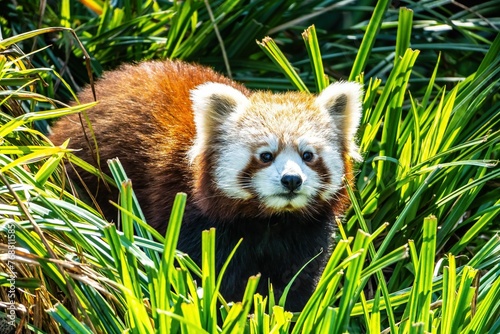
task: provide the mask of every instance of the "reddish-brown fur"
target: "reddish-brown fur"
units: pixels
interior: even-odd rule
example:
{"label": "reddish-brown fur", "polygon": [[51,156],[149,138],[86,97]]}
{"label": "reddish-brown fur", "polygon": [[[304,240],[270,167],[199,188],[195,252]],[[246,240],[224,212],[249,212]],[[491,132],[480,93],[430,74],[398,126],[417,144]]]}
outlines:
{"label": "reddish-brown fur", "polygon": [[[138,182],[133,184],[134,190],[141,201],[141,206],[146,214],[149,223],[161,232],[165,230],[168,217],[158,216],[158,212],[168,212],[177,193],[182,191],[192,195],[198,191],[192,189],[193,173],[203,175],[203,170],[189,170],[186,156],[193,139],[195,132],[190,99],[190,90],[198,85],[209,81],[222,83],[235,87],[244,93],[249,94],[246,88],[205,67],[167,61],[143,63],[138,66],[132,65],[124,65],[117,71],[107,72],[98,82],[96,86],[98,105],[87,112],[99,146],[101,162],[104,171],[108,171],[106,163],[107,159],[118,157],[132,181],[144,180],[148,183]],[[66,139],[71,138],[69,147],[81,149],[75,154],[92,163],[91,153],[79,124],[78,114],[61,119],[53,128],[51,139],[56,146],[62,144]],[[101,184],[97,196],[98,202],[109,218],[113,218],[111,212],[116,212],[107,205],[109,199],[116,200],[116,192],[111,196]],[[78,96],[81,103],[94,101],[91,89],[87,88]],[[81,174],[91,190],[96,191],[96,179],[88,174]],[[210,180],[202,175],[194,189],[203,189],[210,186]],[[89,129],[85,129],[86,133],[90,137]]]}
{"label": "reddish-brown fur", "polygon": [[[258,292],[266,295],[268,278],[274,285],[274,289],[278,296],[295,273],[311,258],[322,252],[301,274],[292,289],[292,295],[287,302],[288,308],[297,311],[304,305],[311,293],[328,257],[334,216],[341,213],[347,201],[345,189],[341,189],[330,201],[324,202],[318,198],[312,203],[316,206],[302,213],[290,212],[263,214],[257,198],[245,201],[226,198],[214,185],[213,168],[215,160],[221,158],[220,145],[213,145],[190,166],[187,154],[193,142],[195,130],[189,90],[205,82],[217,82],[232,86],[247,96],[251,94],[246,88],[205,67],[172,61],[164,61],[122,66],[119,70],[106,73],[96,86],[98,105],[87,112],[99,146],[102,169],[107,172],[106,160],[119,157],[132,183],[148,223],[161,232],[165,232],[173,199],[178,192],[187,192],[188,202],[178,247],[199,261],[200,230],[217,227],[218,269],[241,237],[245,239],[227,271],[222,288],[223,295],[230,300],[238,300],[243,294],[247,278],[258,273],[262,274]],[[81,149],[76,154],[89,162],[93,160],[76,114],[60,120],[54,127],[51,139],[57,146],[71,137],[69,147]],[[108,219],[115,219],[116,213],[112,206],[107,205],[109,199],[116,201],[117,193],[109,194],[103,186],[97,187],[96,178],[86,173],[80,174],[93,193],[98,192],[97,199]],[[347,156],[346,143],[341,143],[342,155],[345,159],[345,173],[350,176],[352,167]],[[93,102],[92,91],[88,87],[79,96],[81,102]],[[71,178],[77,180],[71,168],[67,168]],[[316,172],[327,174],[324,167]],[[89,129],[85,130],[90,137]]]}

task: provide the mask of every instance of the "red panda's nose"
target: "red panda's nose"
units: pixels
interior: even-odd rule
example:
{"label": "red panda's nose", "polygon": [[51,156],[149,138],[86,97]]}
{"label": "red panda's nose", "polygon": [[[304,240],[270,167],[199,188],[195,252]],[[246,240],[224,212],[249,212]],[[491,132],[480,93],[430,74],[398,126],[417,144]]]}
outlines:
{"label": "red panda's nose", "polygon": [[281,184],[288,189],[288,190],[293,191],[297,189],[301,186],[302,182],[302,179],[300,175],[294,174],[284,174],[281,179]]}

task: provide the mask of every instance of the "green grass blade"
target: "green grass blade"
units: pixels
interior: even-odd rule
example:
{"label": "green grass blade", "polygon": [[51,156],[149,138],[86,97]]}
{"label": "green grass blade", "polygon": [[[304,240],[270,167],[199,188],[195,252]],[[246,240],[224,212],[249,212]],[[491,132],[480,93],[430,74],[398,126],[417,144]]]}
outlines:
{"label": "green grass blade", "polygon": [[47,313],[59,323],[66,331],[70,333],[74,333],[91,334],[92,332],[88,327],[79,320],[74,317],[61,303],[57,303],[54,308],[47,310]]}
{"label": "green grass blade", "polygon": [[315,26],[313,24],[302,33],[302,37],[305,43],[313,71],[314,76],[316,85],[316,92],[319,93],[320,92],[329,85],[329,81],[327,77],[324,72],[323,63],[321,55],[320,48],[316,32]]}
{"label": "green grass blade", "polygon": [[[170,310],[170,302],[173,298],[171,294],[171,282],[172,272],[174,269],[174,259],[176,247],[180,232],[184,210],[186,203],[187,194],[178,193],[175,198],[170,217],[166,234],[162,259],[159,268],[158,284],[155,292],[159,310]],[[158,328],[166,330],[169,326],[169,320],[163,313],[159,313]]]}
{"label": "green grass blade", "polygon": [[351,70],[349,78],[349,81],[353,81],[364,71],[369,58],[378,33],[382,23],[383,18],[388,8],[390,1],[386,0],[378,1],[373,11],[372,16],[366,29],[366,32],[357,53],[357,55]]}
{"label": "green grass blade", "polygon": [[294,85],[299,91],[309,92],[306,86],[300,77],[285,56],[281,51],[273,39],[266,37],[261,41],[257,43],[267,56],[269,56],[271,59],[285,75]]}
{"label": "green grass blade", "polygon": [[498,319],[498,317],[500,314],[500,277],[497,277],[496,279],[488,290],[488,292],[484,299],[480,302],[474,315],[470,323],[461,333],[482,333],[486,332],[485,328],[487,323],[492,320]]}
{"label": "green grass blade", "polygon": [[231,309],[223,325],[222,333],[238,333],[243,332],[246,325],[246,319],[250,311],[253,304],[253,297],[257,288],[258,283],[260,278],[260,275],[256,276],[249,277],[247,284],[245,292],[241,303],[236,303]]}
{"label": "green grass blade", "polygon": [[215,302],[217,293],[216,286],[215,252],[215,235],[216,231],[213,228],[209,231],[202,231],[202,277],[203,299],[203,313],[204,317],[203,322],[205,328],[212,333],[216,331],[217,321],[216,323],[217,315],[217,311]]}
{"label": "green grass blade", "polygon": [[411,35],[413,24],[413,10],[403,7],[399,11],[398,27],[397,31],[396,42],[396,47],[395,62],[401,57],[403,57],[407,49],[410,48],[410,43]]}
{"label": "green grass blade", "polygon": [[[452,334],[460,332],[464,326],[466,317],[470,315],[471,305],[473,298],[477,291],[476,287],[474,287],[474,281],[478,271],[469,266],[465,266],[461,274],[461,277],[456,296],[446,295],[450,299],[454,298],[455,309],[449,310],[445,309],[445,305],[443,303],[443,312],[448,313],[447,316],[445,324],[448,324],[451,320],[451,326],[448,333]],[[449,316],[453,311],[453,317],[450,321]],[[449,301],[446,307],[450,306]],[[443,333],[446,331],[443,328]]]}
{"label": "green grass blade", "polygon": [[443,298],[442,311],[443,315],[441,321],[441,333],[446,334],[451,333],[451,329],[453,325],[453,316],[455,308],[455,294],[457,282],[456,274],[456,270],[455,257],[451,254],[447,256],[449,265],[446,267],[444,267],[443,274]]}
{"label": "green grass blade", "polygon": [[481,216],[477,222],[469,229],[459,241],[449,252],[456,254],[464,248],[465,248],[468,243],[480,234],[484,227],[488,224],[496,219],[500,214],[500,199],[495,204],[496,209],[488,212]]}
{"label": "green grass blade", "polygon": [[[423,241],[418,260],[418,266],[416,267],[415,280],[408,305],[409,309],[408,318],[401,327],[404,333],[415,333],[415,328],[420,328],[425,331],[429,331],[430,320],[429,322],[432,290],[432,280],[434,268],[434,260],[436,252],[436,243],[437,219],[433,216],[424,219],[423,230]],[[420,327],[415,327],[418,323]]]}
{"label": "green grass blade", "polygon": [[338,314],[335,327],[335,333],[345,332],[347,330],[351,312],[354,305],[359,296],[354,293],[359,284],[362,271],[362,268],[367,252],[369,240],[369,235],[365,232],[358,230],[353,246],[353,252],[360,252],[360,256],[354,259],[347,269],[345,276],[345,280],[342,292],[342,296],[340,301]]}

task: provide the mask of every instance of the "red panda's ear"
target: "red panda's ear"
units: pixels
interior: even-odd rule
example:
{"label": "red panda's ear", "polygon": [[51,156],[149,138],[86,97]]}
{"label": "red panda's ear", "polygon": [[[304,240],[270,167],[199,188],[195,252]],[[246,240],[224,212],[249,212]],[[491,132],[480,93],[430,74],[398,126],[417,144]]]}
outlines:
{"label": "red panda's ear", "polygon": [[224,121],[228,115],[237,110],[243,105],[249,102],[248,101],[247,97],[240,91],[230,86],[219,83],[209,82],[198,86],[191,91],[191,98],[195,121],[197,129],[206,127],[211,128],[217,122]]}
{"label": "red panda's ear", "polygon": [[342,136],[346,142],[346,146],[351,157],[356,160],[361,160],[355,141],[355,137],[362,115],[362,100],[363,90],[361,85],[355,82],[338,82],[330,85],[322,91],[316,99],[318,105],[329,113],[333,122],[340,131]]}
{"label": "red panda's ear", "polygon": [[191,159],[198,155],[206,144],[210,144],[212,137],[220,131],[220,127],[229,117],[237,112],[242,111],[248,103],[248,99],[242,92],[231,86],[219,83],[209,82],[198,86],[191,91],[190,96],[192,103],[192,107],[194,115],[194,120],[196,128],[196,135],[194,145],[191,151]]}

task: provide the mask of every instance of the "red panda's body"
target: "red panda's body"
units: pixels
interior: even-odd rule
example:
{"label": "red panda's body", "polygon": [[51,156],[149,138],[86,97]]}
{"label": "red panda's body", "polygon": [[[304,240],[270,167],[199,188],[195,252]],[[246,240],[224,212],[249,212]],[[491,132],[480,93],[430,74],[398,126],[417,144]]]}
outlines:
{"label": "red panda's body", "polygon": [[[119,70],[106,73],[96,86],[98,105],[88,112],[99,145],[101,164],[106,173],[106,160],[118,157],[132,181],[134,190],[149,224],[164,234],[174,196],[179,192],[188,193],[188,199],[178,248],[199,261],[201,231],[215,226],[217,230],[217,264],[219,268],[240,238],[244,239],[227,271],[221,291],[228,300],[241,300],[248,276],[261,273],[259,292],[266,295],[268,279],[279,296],[293,276],[308,260],[321,253],[298,277],[287,300],[287,308],[298,312],[311,294],[324,266],[331,244],[335,215],[341,214],[347,198],[340,178],[351,171],[350,156],[357,155],[353,137],[358,125],[360,88],[354,83],[333,84],[317,97],[303,93],[272,94],[267,92],[252,93],[242,86],[204,67],[179,62],[165,61],[122,66]],[[70,137],[70,148],[83,148],[76,154],[89,162],[93,161],[77,116],[61,119],[53,128],[52,141],[58,145]],[[108,203],[108,199],[116,199],[116,194],[110,194],[100,185],[97,200],[110,220],[117,216]],[[81,174],[94,193],[97,189],[97,182],[93,176]],[[86,89],[79,96],[81,102],[93,102],[90,89]]]}

